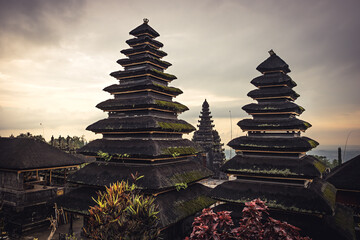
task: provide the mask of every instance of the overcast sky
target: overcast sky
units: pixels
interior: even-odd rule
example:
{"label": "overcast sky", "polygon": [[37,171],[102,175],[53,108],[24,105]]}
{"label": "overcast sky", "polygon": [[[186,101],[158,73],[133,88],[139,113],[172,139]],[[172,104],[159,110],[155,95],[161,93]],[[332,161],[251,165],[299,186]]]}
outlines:
{"label": "overcast sky", "polygon": [[246,94],[254,88],[250,81],[261,74],[254,69],[269,56],[267,52],[272,49],[290,65],[292,79],[299,85],[294,89],[301,95],[296,102],[307,110],[299,117],[313,125],[305,134],[325,145],[343,146],[349,133],[348,145],[360,145],[360,0],[272,0],[224,0],[142,1],[106,0],[102,1],[78,0],[0,0],[0,136],[7,136],[29,131],[34,134],[44,134],[48,140],[53,135],[84,135],[88,140],[101,137],[85,130],[88,125],[107,116],[94,105],[111,97],[103,88],[118,81],[108,75],[114,71],[123,69],[115,61],[124,57],[119,51],[128,47],[124,41],[131,38],[129,31],[142,24],[143,18],[149,18],[149,24],[161,35],[157,39],[164,44],[163,50],[169,54],[163,59],[174,64],[166,71],[179,77],[171,85],[182,89],[185,93],[175,99],[191,109],[178,117],[196,125],[202,102],[206,98],[210,105],[215,125],[225,144],[230,140],[230,127],[229,110],[232,115],[232,137],[244,134],[236,124],[240,119],[250,117],[240,108],[246,104],[253,102]]}

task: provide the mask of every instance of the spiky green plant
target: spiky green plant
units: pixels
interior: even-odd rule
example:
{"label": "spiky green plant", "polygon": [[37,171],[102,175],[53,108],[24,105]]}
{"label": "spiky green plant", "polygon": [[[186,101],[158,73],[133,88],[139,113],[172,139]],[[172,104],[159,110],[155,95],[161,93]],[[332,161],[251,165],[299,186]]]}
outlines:
{"label": "spiky green plant", "polygon": [[90,207],[89,211],[90,215],[87,226],[84,230],[91,239],[112,240],[133,240],[137,239],[142,240],[147,240],[158,239],[159,234],[158,219],[157,215],[158,213],[156,204],[154,202],[154,198],[149,196],[145,196],[139,193],[135,184],[130,184],[124,181],[120,181],[110,185],[104,192],[98,192],[97,199],[93,199],[96,203],[95,207]]}

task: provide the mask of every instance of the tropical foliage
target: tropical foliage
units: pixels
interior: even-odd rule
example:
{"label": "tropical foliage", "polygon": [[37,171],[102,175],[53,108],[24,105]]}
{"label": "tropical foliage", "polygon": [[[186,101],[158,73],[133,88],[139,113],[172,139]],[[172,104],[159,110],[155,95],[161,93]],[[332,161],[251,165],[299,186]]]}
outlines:
{"label": "tropical foliage", "polygon": [[257,199],[246,203],[242,213],[242,218],[239,222],[239,227],[235,227],[229,211],[214,212],[210,209],[204,209],[199,217],[196,217],[193,223],[193,230],[190,236],[185,238],[187,240],[221,240],[225,239],[234,240],[251,240],[255,239],[264,240],[287,240],[291,239],[296,240],[311,240],[307,237],[303,237],[299,234],[300,229],[287,223],[271,218],[267,210],[267,207],[264,202],[259,199]]}
{"label": "tropical foliage", "polygon": [[97,199],[93,199],[96,203],[95,207],[90,207],[89,211],[90,215],[87,226],[84,230],[91,239],[111,240],[115,239],[124,240],[136,240],[134,239],[145,240],[158,239],[160,231],[158,226],[157,207],[154,202],[154,198],[149,196],[145,196],[139,193],[135,184],[130,184],[124,181],[123,181],[112,184],[103,192],[98,192]]}

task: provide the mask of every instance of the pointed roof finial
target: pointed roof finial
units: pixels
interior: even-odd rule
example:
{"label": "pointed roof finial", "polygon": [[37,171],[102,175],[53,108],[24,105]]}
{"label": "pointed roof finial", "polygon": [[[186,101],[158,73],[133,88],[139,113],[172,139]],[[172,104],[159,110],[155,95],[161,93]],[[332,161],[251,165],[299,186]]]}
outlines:
{"label": "pointed roof finial", "polygon": [[149,20],[146,18],[143,19],[143,20],[145,24],[148,24]]}
{"label": "pointed roof finial", "polygon": [[276,55],[274,51],[273,50],[272,48],[270,51],[267,52],[271,55],[269,56]]}

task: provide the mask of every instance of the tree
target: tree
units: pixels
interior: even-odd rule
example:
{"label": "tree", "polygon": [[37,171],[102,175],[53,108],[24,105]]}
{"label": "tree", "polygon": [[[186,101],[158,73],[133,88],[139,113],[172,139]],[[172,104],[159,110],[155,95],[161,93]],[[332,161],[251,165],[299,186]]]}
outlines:
{"label": "tree", "polygon": [[185,238],[185,240],[223,240],[227,239],[232,240],[251,240],[255,239],[280,240],[286,240],[290,239],[297,240],[311,240],[307,237],[302,237],[299,233],[300,229],[289,224],[272,218],[270,217],[264,202],[259,199],[258,199],[245,203],[245,207],[242,211],[243,215],[239,222],[239,227],[234,228],[234,225],[230,215],[230,212],[226,211],[215,213],[210,209],[203,209],[201,216],[195,218],[193,224],[193,230],[190,236]]}
{"label": "tree", "polygon": [[[31,138],[37,140],[43,141],[46,142],[42,135],[33,135],[29,132],[25,133],[23,133],[19,134],[16,138]],[[13,138],[13,135],[9,136],[11,137],[12,136]]]}
{"label": "tree", "polygon": [[92,239],[110,240],[114,239],[125,240],[133,240],[137,239],[146,240],[158,239],[160,231],[158,226],[157,207],[154,202],[154,198],[149,196],[145,196],[139,193],[135,184],[128,184],[128,182],[122,181],[109,185],[104,192],[98,192],[95,206],[89,209],[90,216],[85,231]]}
{"label": "tree", "polygon": [[313,156],[323,163],[325,164],[325,166],[331,169],[339,165],[339,161],[337,159],[333,159],[332,161],[327,158],[326,156],[316,155],[311,155]]}

